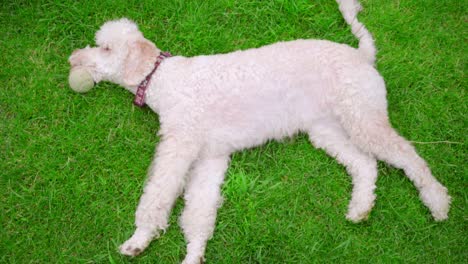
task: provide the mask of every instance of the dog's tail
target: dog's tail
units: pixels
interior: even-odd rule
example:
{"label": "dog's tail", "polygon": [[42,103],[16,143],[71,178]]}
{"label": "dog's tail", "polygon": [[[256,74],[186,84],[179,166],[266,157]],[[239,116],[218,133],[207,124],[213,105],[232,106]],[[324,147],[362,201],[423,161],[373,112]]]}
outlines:
{"label": "dog's tail", "polygon": [[357,15],[362,9],[362,7],[358,1],[359,0],[336,0],[339,6],[339,9],[343,16],[345,20],[351,27],[352,32],[359,40],[359,46],[358,50],[366,57],[371,64],[374,64],[376,57],[376,50],[373,37],[362,23],[357,20]]}

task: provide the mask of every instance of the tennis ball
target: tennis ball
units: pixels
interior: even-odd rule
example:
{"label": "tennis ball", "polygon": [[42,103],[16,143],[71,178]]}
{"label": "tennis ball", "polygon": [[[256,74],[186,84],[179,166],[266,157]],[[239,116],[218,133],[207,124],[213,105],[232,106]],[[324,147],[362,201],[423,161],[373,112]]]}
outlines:
{"label": "tennis ball", "polygon": [[81,67],[76,67],[71,69],[69,77],[69,84],[72,90],[79,93],[85,93],[92,89],[94,85],[94,81],[90,73],[85,69]]}

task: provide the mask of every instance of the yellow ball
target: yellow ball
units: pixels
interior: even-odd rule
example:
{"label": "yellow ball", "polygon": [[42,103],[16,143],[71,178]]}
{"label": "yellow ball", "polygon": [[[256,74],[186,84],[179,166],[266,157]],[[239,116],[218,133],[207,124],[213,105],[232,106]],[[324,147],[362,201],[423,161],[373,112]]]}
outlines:
{"label": "yellow ball", "polygon": [[79,93],[83,93],[87,92],[93,88],[94,86],[94,81],[90,73],[85,69],[81,67],[76,67],[71,69],[69,77],[69,84],[72,90]]}

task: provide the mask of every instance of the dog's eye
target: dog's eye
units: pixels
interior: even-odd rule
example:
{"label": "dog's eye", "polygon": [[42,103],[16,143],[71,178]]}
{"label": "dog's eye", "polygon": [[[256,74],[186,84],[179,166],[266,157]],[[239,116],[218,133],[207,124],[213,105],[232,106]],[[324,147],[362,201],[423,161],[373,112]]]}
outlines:
{"label": "dog's eye", "polygon": [[108,47],[103,47],[103,50],[107,52],[111,51],[112,50]]}

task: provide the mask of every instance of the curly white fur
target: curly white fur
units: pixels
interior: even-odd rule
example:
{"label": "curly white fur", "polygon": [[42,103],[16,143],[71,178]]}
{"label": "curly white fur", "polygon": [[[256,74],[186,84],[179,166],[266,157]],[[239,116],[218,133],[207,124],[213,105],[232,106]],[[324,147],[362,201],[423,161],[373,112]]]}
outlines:
{"label": "curly white fur", "polygon": [[[374,204],[377,173],[376,158],[403,170],[419,190],[421,198],[436,220],[446,220],[450,202],[446,189],[432,175],[426,163],[416,152],[412,145],[398,134],[388,121],[385,82],[373,66],[376,52],[372,37],[356,17],[361,5],[356,0],[337,0],[344,17],[360,41],[358,49],[324,40],[300,40],[278,43],[258,48],[218,55],[187,57],[177,56],[164,60],[151,80],[146,96],[147,105],[160,115],[160,131],[161,139],[136,214],[136,230],[133,236],[120,247],[122,254],[135,256],[145,249],[154,237],[167,227],[169,214],[176,198],[185,190],[186,205],[180,221],[188,244],[187,253],[184,263],[199,263],[203,258],[207,240],[212,236],[217,210],[222,200],[220,190],[231,153],[256,146],[270,139],[280,139],[302,131],[308,133],[311,141],[317,148],[322,148],[346,167],[352,177],[353,187],[352,196],[346,217],[354,223],[366,219]],[[69,59],[71,66],[87,67],[96,82],[105,80],[120,84],[134,94],[138,84],[151,70],[160,51],[154,44],[145,39],[134,23],[126,18],[105,23],[96,34],[97,47],[76,50]]]}

